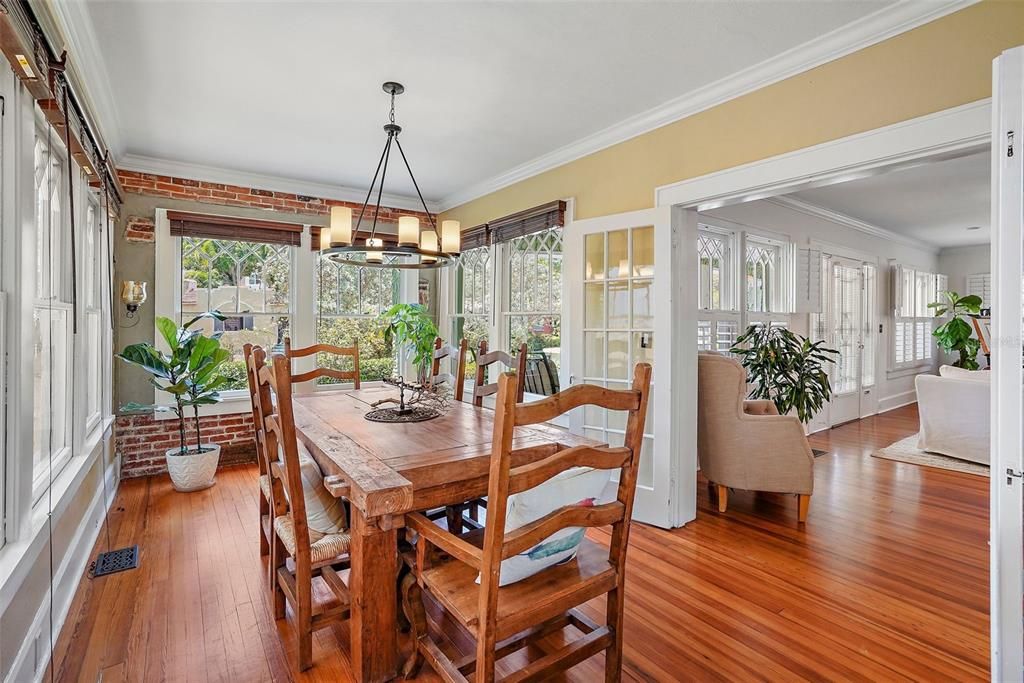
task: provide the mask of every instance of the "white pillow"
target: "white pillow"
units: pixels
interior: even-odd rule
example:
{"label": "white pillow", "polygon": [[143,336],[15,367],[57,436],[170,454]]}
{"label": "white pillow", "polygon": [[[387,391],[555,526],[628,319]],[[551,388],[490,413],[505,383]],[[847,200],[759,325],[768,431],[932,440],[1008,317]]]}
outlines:
{"label": "white pillow", "polygon": [[989,383],[991,376],[991,371],[974,371],[963,368],[947,365],[942,365],[939,369],[939,373],[941,377],[960,379],[964,379]]}
{"label": "white pillow", "polygon": [[[332,495],[323,484],[323,475],[318,465],[303,444],[299,443],[299,459],[306,511],[307,522],[312,538],[314,534],[325,535],[340,533],[347,528],[347,520],[344,505],[341,499]],[[279,457],[283,459],[284,455],[282,451]],[[315,537],[310,540],[315,541]]]}
{"label": "white pillow", "polygon": [[[576,467],[565,471],[532,489],[510,496],[507,503],[506,534],[541,518],[565,505],[576,505],[590,507],[609,502],[614,499],[615,489],[611,488],[611,495],[605,495],[613,470],[595,470],[590,468]],[[576,554],[585,532],[585,528],[575,527],[563,529],[551,535],[530,549],[503,561],[501,566],[499,585],[504,586],[523,580],[553,565],[571,560]]]}

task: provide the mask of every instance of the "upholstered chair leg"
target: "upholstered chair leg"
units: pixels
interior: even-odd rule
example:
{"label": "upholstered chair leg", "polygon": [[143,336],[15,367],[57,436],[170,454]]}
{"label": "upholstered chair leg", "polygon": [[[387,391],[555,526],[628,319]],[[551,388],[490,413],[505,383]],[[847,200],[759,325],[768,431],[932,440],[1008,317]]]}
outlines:
{"label": "upholstered chair leg", "polygon": [[801,523],[805,523],[807,519],[809,508],[810,498],[810,494],[798,494],[798,521]]}
{"label": "upholstered chair leg", "polygon": [[410,627],[413,647],[411,653],[405,662],[402,671],[405,678],[415,678],[418,674],[424,660],[421,650],[421,641],[428,637],[426,615],[422,600],[422,591],[417,583],[414,575],[410,573],[403,578],[401,585],[402,608]]}
{"label": "upholstered chair leg", "polygon": [[728,487],[718,484],[717,489],[718,509],[720,513],[726,513],[728,501]]}

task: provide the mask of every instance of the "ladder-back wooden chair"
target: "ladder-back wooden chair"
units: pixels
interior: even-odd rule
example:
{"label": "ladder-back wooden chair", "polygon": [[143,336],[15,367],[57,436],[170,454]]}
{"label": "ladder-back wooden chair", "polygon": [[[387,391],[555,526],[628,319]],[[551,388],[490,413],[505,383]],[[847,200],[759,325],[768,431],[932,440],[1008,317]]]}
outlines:
{"label": "ladder-back wooden chair", "polygon": [[524,342],[515,356],[503,351],[488,351],[487,340],[480,341],[476,362],[477,364],[472,403],[478,407],[482,406],[484,397],[498,393],[498,382],[487,383],[487,368],[498,363],[502,364],[507,368],[515,370],[516,376],[516,402],[522,402],[524,396],[527,355],[527,346]]}
{"label": "ladder-back wooden chair", "polygon": [[[413,570],[403,581],[403,605],[412,626],[415,650],[405,667],[407,675],[415,674],[424,657],[445,681],[465,681],[471,672],[476,683],[495,681],[495,661],[569,624],[585,635],[510,676],[510,680],[538,680],[557,674],[602,651],[606,652],[605,681],[617,681],[621,678],[624,570],[650,384],[651,365],[637,364],[629,390],[614,390],[582,384],[536,403],[515,404],[515,378],[507,373],[500,376],[488,489],[490,505],[484,533],[473,532],[461,537],[447,532],[419,513],[406,515],[407,527],[420,534],[413,559],[405,555]],[[629,412],[623,447],[577,447],[562,449],[552,443],[551,454],[531,464],[511,467],[514,427],[545,422],[584,404]],[[572,469],[619,470],[619,480],[615,500],[599,504],[592,498],[563,505],[517,529],[505,529],[509,497],[526,492]],[[574,556],[509,585],[500,586],[504,560],[522,557],[543,546],[542,555],[550,556],[550,537],[560,530],[608,526],[612,528],[610,548],[583,538]],[[452,661],[428,634],[422,591],[429,593],[451,617],[476,639],[475,655]],[[607,594],[606,623],[600,626],[575,608],[603,594]],[[447,561],[431,562],[434,547],[447,554]]]}
{"label": "ladder-back wooden chair", "polygon": [[323,377],[328,377],[344,382],[352,382],[354,389],[360,389],[360,371],[358,342],[353,342],[352,346],[342,347],[326,344],[316,344],[312,346],[301,348],[293,348],[289,337],[284,338],[284,356],[288,359],[290,368],[292,359],[305,357],[322,353],[327,353],[342,357],[351,357],[353,365],[352,370],[343,370],[327,367],[317,366],[312,370],[292,375],[292,383],[298,383],[313,380]]}
{"label": "ladder-back wooden chair", "polygon": [[[271,365],[265,365],[258,370],[258,401],[266,448],[269,453],[281,453],[280,459],[268,463],[273,486],[282,486],[287,496],[274,496],[274,518],[275,547],[272,553],[275,575],[274,613],[276,618],[284,618],[286,601],[292,607],[298,643],[298,670],[307,670],[312,664],[312,635],[314,631],[347,619],[350,613],[350,596],[348,588],[338,572],[349,568],[350,535],[347,530],[337,529],[330,534],[310,528],[307,518],[306,500],[292,405],[292,379],[288,362],[284,355],[274,354]],[[312,582],[317,575],[322,578],[331,595],[331,601],[314,604]],[[262,350],[257,350],[255,356],[258,361]],[[294,567],[289,567],[290,558]]]}
{"label": "ladder-back wooden chair", "polygon": [[[264,432],[259,414],[258,391],[259,386],[258,371],[263,365],[263,350],[247,342],[243,348],[253,421],[255,445],[259,470],[259,489],[258,516],[261,531],[260,542],[260,556],[268,556],[274,543],[273,518],[270,511],[273,509],[271,479],[269,472],[269,459],[265,445]],[[257,364],[254,351],[258,349],[260,353],[260,359]],[[273,582],[273,569],[271,564],[270,576]]]}
{"label": "ladder-back wooden chair", "polygon": [[[455,400],[463,401],[468,342],[464,337],[457,346],[446,344],[440,337],[436,337],[434,345],[433,358],[430,373],[429,381],[432,386],[447,383],[452,384]],[[457,359],[457,368],[455,373],[447,372],[442,372],[442,362],[450,360],[453,356]]]}

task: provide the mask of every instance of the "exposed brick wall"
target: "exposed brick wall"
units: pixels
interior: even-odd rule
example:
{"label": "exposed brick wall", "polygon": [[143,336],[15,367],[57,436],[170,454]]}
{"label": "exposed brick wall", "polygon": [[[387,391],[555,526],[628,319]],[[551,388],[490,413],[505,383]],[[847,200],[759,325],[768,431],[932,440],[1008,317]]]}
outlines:
{"label": "exposed brick wall", "polygon": [[[362,204],[277,191],[123,170],[118,170],[118,177],[125,191],[145,195],[195,201],[210,204],[262,209],[279,213],[324,215],[328,213],[331,206],[348,206],[358,211]],[[397,222],[399,215],[414,215],[425,221],[427,216],[421,212],[382,207],[378,218],[384,221]],[[372,207],[368,207],[367,215],[363,219],[372,219]]]}
{"label": "exposed brick wall", "polygon": [[[117,416],[115,424],[115,449],[121,457],[121,478],[138,477],[166,472],[165,452],[179,445],[178,419],[156,419],[150,414]],[[200,417],[203,441],[221,444],[220,466],[256,461],[255,446],[251,412],[236,414]],[[187,424],[187,438],[190,445],[194,444],[194,424],[190,419]]]}
{"label": "exposed brick wall", "polygon": [[135,216],[131,216],[126,220],[125,239],[130,242],[146,242],[151,243],[155,241],[155,223],[153,219],[144,217]]}

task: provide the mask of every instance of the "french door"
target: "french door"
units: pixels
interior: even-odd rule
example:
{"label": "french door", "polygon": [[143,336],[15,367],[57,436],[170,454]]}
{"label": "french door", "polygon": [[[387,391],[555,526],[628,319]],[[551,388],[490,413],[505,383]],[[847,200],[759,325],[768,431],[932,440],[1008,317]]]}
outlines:
{"label": "french door", "polygon": [[995,293],[992,313],[991,382],[991,484],[990,536],[992,681],[1018,681],[1024,679],[1024,631],[1022,627],[1024,587],[1022,580],[1024,537],[1022,530],[1024,467],[1022,460],[1022,440],[1024,436],[1024,372],[1022,368],[1022,311],[1022,280],[1024,276],[1024,46],[1005,52],[995,60],[993,80],[992,195],[992,270]]}
{"label": "french door", "polygon": [[833,426],[854,420],[877,411],[877,399],[874,394],[876,355],[874,311],[875,305],[875,265],[833,256],[825,260],[826,292],[825,338],[830,347],[840,352],[832,371],[832,395],[829,412],[830,422]]}
{"label": "french door", "polygon": [[[640,461],[634,516],[636,520],[668,528],[682,523],[677,492],[683,478],[693,482],[695,475],[680,475],[678,451],[672,448],[674,425],[695,420],[695,392],[681,390],[673,397],[672,254],[671,209],[661,208],[575,221],[565,228],[567,288],[566,304],[572,324],[570,355],[570,384],[588,383],[615,389],[628,388],[636,362],[647,362],[653,365],[652,389]],[[575,432],[612,445],[622,445],[627,415],[590,406],[573,412],[569,427]],[[673,415],[673,407],[693,392],[693,405]]]}

